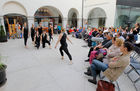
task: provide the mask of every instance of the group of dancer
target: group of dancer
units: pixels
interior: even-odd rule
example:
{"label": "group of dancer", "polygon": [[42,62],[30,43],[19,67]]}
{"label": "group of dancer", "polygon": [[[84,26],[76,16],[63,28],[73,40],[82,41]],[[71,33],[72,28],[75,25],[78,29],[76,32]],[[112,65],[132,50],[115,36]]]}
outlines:
{"label": "group of dancer", "polygon": [[[24,27],[22,29],[22,34],[24,35],[22,35],[24,38],[24,44],[26,49],[27,47],[27,43],[28,37],[31,32],[31,35],[32,42],[35,46],[35,48],[36,46],[38,50],[40,46],[40,42],[42,43],[42,47],[45,48],[45,46],[46,42],[49,46],[50,49],[51,47],[51,40],[53,39],[52,35],[53,37],[53,29],[52,25],[49,25],[48,34],[45,30],[44,31],[42,26],[41,23],[39,24],[38,29],[39,30],[35,31],[35,28],[33,24],[32,23],[31,31],[30,33],[29,33],[28,28],[26,23],[24,23]],[[62,61],[64,59],[64,55],[63,51],[68,55],[70,62],[70,64],[74,64],[72,62],[72,57],[70,53],[69,52],[68,47],[67,49],[68,45],[66,41],[67,40],[72,44],[71,40],[70,40],[65,32],[65,29],[63,28],[62,27],[61,32],[59,35],[58,41],[56,43],[55,48],[57,48],[57,46],[59,43],[59,41],[61,45],[59,49],[60,53],[62,57]]]}
{"label": "group of dancer", "polygon": [[50,43],[53,38],[52,36],[53,34],[53,30],[52,25],[49,25],[48,34],[45,30],[44,31],[42,26],[40,22],[39,26],[36,28],[39,30],[35,31],[35,28],[33,24],[32,25],[31,30],[30,28],[31,32],[29,33],[28,28],[26,23],[24,23],[24,27],[22,29],[22,35],[24,38],[24,44],[26,49],[27,47],[27,41],[28,37],[30,34],[31,33],[31,36],[32,42],[35,46],[35,48],[36,46],[38,50],[40,46],[40,41],[42,43],[42,47],[45,48],[45,44],[48,43],[49,47],[50,48],[51,48],[51,44]]}

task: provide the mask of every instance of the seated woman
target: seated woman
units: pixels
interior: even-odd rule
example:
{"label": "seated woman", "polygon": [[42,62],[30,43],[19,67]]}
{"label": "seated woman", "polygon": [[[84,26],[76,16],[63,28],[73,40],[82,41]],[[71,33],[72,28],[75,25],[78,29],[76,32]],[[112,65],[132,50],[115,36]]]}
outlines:
{"label": "seated woman", "polygon": [[103,60],[104,63],[108,64],[110,61],[110,59],[116,56],[120,56],[122,54],[120,50],[120,48],[124,41],[121,39],[120,39],[113,37],[112,42],[112,46],[110,47],[109,48],[106,56]]}
{"label": "seated woman", "polygon": [[[105,55],[102,56],[103,58],[99,57],[100,59],[97,59],[97,58],[93,58],[96,59],[102,62],[103,61],[105,63],[108,64],[109,61],[112,58],[116,56],[120,56],[122,53],[120,52],[120,46],[123,44],[123,40],[119,39],[118,38],[116,39],[116,37],[114,37],[112,38],[112,46],[111,47],[109,47],[109,49],[106,49],[107,50],[107,55],[106,56]],[[91,73],[90,67],[88,68],[87,72],[83,73],[89,76],[93,75]],[[92,61],[93,59],[90,58],[95,55],[92,54],[97,51],[92,51],[89,60],[90,64],[92,64]],[[94,50],[96,50],[96,48],[98,48],[98,47],[95,47]],[[100,71],[97,72],[100,73]],[[101,60],[100,59],[101,59]]]}
{"label": "seated woman", "polygon": [[121,47],[120,49],[123,54],[119,57],[116,57],[112,58],[112,62],[111,62],[108,64],[103,63],[95,59],[93,61],[91,67],[93,79],[88,79],[88,81],[94,84],[97,84],[96,77],[97,75],[96,70],[98,70],[103,71],[105,76],[110,80],[112,81],[116,81],[118,78],[123,72],[125,68],[129,65],[130,61],[130,53],[133,49],[133,47],[131,43],[129,42],[124,42]]}

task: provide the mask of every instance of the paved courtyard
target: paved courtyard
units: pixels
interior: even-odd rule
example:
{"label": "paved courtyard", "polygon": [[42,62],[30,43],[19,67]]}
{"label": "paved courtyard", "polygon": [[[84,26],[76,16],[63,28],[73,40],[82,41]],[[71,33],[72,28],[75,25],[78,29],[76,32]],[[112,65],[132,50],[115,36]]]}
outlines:
{"label": "paved courtyard", "polygon": [[[0,91],[96,91],[96,86],[92,84],[87,81],[88,77],[83,74],[86,69],[89,63],[85,63],[84,60],[87,59],[88,50],[90,50],[86,47],[82,47],[82,46],[87,44],[82,40],[73,38],[70,36],[71,41],[72,40],[73,44],[69,44],[69,50],[72,55],[73,59],[73,65],[69,65],[69,61],[67,56],[65,54],[65,58],[62,62],[61,57],[59,51],[59,45],[56,50],[54,48],[56,41],[56,40],[58,36],[54,35],[54,40],[52,43],[52,49],[49,49],[48,45],[44,50],[42,47],[38,50],[34,48],[31,42],[31,39],[28,40],[28,49],[25,49],[23,43],[23,39],[20,39],[10,40],[6,43],[0,43],[0,52],[3,56],[7,56],[8,57],[2,61],[8,66],[7,71],[7,82],[1,89],[0,87]],[[122,91],[135,91],[135,89],[131,81],[129,80],[127,76],[123,74],[118,80],[121,90]]]}

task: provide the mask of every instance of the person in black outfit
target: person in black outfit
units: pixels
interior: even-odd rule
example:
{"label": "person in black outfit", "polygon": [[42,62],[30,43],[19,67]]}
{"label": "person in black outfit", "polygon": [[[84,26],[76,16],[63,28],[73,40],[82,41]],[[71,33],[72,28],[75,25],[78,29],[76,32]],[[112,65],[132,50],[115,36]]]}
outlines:
{"label": "person in black outfit", "polygon": [[24,35],[24,43],[26,49],[27,47],[27,42],[29,31],[28,33],[28,28],[26,23],[25,21],[24,26],[22,29],[22,38]]}
{"label": "person in black outfit", "polygon": [[135,43],[138,39],[138,35],[140,30],[140,24],[138,22],[137,24],[136,22],[135,27],[133,31],[133,36],[134,34]]}
{"label": "person in black outfit", "polygon": [[52,38],[53,40],[52,34],[53,36],[53,28],[50,24],[48,31],[49,35],[49,39],[50,43]]}
{"label": "person in black outfit", "polygon": [[43,34],[42,33],[42,26],[41,21],[38,28],[39,35]]}
{"label": "person in black outfit", "polygon": [[31,36],[32,42],[34,42],[35,30],[35,28],[33,24],[32,23],[31,32]]}
{"label": "person in black outfit", "polygon": [[72,44],[71,40],[68,38],[66,34],[64,29],[62,27],[62,30],[60,31],[62,31],[59,36],[59,38],[56,44],[55,49],[60,41],[61,46],[60,49],[59,48],[62,58],[63,59],[64,59],[64,55],[63,51],[67,54],[70,60],[70,64],[72,64],[72,57],[70,53],[69,52],[67,47],[68,47],[66,40],[67,38],[68,42],[69,40],[71,44]]}
{"label": "person in black outfit", "polygon": [[48,40],[48,34],[47,36],[46,31],[43,31],[43,34],[41,35],[42,47],[45,48],[45,43],[48,43],[49,47],[50,49],[51,47],[51,45],[49,41]]}
{"label": "person in black outfit", "polygon": [[34,36],[35,48],[36,46],[38,50],[40,46],[40,38],[39,31],[37,31],[35,37]]}

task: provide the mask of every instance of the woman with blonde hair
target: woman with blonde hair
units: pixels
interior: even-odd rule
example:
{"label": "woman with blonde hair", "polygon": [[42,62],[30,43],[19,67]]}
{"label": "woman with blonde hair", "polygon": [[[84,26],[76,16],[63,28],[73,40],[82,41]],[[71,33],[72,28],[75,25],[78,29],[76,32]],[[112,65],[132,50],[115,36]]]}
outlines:
{"label": "woman with blonde hair", "polygon": [[58,40],[55,47],[55,49],[60,41],[60,45],[61,44],[59,51],[60,50],[61,55],[62,57],[62,61],[64,59],[64,55],[63,51],[67,54],[70,60],[70,64],[72,64],[72,57],[70,53],[69,52],[67,47],[68,47],[66,40],[66,39],[72,44],[71,40],[69,39],[65,32],[65,29],[63,28],[62,27],[61,32],[59,36]]}
{"label": "woman with blonde hair", "polygon": [[130,61],[130,54],[133,49],[133,45],[129,42],[125,42],[121,45],[120,49],[122,53],[122,55],[118,57],[114,57],[110,63],[108,64],[103,63],[95,59],[93,61],[91,67],[93,79],[89,79],[88,81],[94,84],[98,83],[97,82],[96,78],[97,76],[96,70],[103,71],[103,73],[108,79],[112,81],[116,81],[120,76],[128,65],[129,65]]}
{"label": "woman with blonde hair", "polygon": [[106,56],[103,60],[104,63],[108,64],[112,58],[116,56],[120,56],[122,53],[120,50],[121,45],[125,42],[121,39],[113,37],[112,42],[112,46],[109,48]]}

